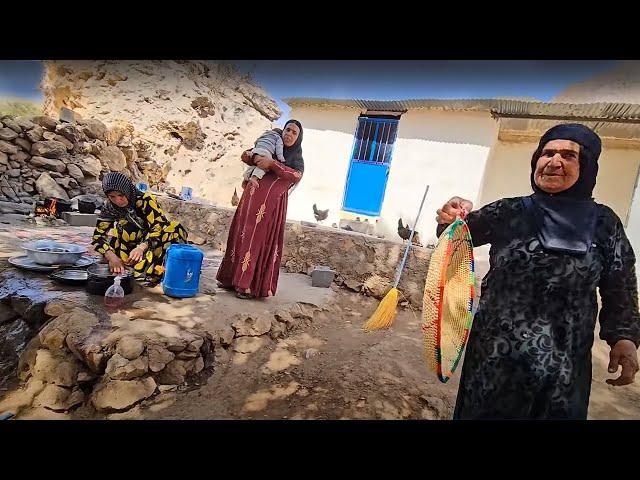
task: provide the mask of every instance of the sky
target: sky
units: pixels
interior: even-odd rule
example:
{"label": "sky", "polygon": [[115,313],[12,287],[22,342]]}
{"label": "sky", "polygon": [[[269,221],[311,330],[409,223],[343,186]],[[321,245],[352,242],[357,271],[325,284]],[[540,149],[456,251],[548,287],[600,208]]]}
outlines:
{"label": "sky", "polygon": [[[280,100],[286,97],[321,97],[337,99],[348,99],[353,98],[379,100],[420,98],[442,99],[447,98],[462,98],[529,97],[544,101],[549,101],[567,87],[611,68],[615,62],[611,60],[595,61],[548,60],[532,61],[504,60],[438,61],[414,60],[391,61],[309,60],[244,60],[235,62],[242,72],[250,73],[255,83],[259,84],[276,100],[284,114],[278,123],[285,122],[290,108]],[[43,69],[40,61],[14,61],[0,60],[0,96],[13,96],[36,100],[42,100],[42,94],[38,88]]]}

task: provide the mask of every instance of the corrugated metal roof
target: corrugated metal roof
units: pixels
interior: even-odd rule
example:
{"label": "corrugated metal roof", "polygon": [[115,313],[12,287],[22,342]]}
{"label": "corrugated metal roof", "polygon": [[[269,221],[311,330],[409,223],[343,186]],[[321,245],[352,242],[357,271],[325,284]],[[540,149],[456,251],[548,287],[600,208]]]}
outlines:
{"label": "corrugated metal roof", "polygon": [[349,99],[344,100],[321,98],[285,98],[282,100],[290,106],[322,106],[326,107],[335,106],[347,107],[370,110],[392,111],[403,112],[414,109],[453,110],[470,110],[485,111],[490,109],[495,100],[479,99],[475,100],[459,99],[450,99],[446,100],[432,99],[381,100]]}
{"label": "corrugated metal roof", "polygon": [[506,99],[423,99],[389,100],[388,101],[355,99],[341,100],[322,98],[286,98],[282,100],[291,107],[300,106],[308,106],[327,107],[338,106],[368,110],[392,111],[403,112],[420,109],[431,110],[487,111],[496,116],[501,117],[553,119],[578,119],[586,121],[607,122],[640,123],[640,105],[623,103],[602,103],[580,104],[538,102]]}

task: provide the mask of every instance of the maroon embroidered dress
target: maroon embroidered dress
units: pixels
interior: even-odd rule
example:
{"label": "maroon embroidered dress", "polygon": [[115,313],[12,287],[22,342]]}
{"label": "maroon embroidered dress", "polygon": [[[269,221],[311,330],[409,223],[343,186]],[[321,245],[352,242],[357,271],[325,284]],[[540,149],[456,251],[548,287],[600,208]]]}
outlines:
{"label": "maroon embroidered dress", "polygon": [[277,288],[288,200],[288,189],[300,180],[303,174],[276,161],[271,168],[259,182],[258,188],[254,188],[249,182],[245,187],[230,228],[225,255],[217,273],[217,280],[226,288],[233,288],[238,292],[256,297],[266,297],[275,295]]}

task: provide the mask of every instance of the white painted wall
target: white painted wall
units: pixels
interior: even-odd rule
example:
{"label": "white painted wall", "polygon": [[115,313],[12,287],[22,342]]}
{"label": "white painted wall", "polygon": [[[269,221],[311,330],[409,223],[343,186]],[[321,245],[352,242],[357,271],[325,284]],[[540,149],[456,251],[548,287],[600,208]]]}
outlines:
{"label": "white painted wall", "polygon": [[435,210],[453,195],[461,195],[476,201],[490,147],[497,135],[496,123],[485,113],[461,112],[409,111],[401,117],[397,141],[391,166],[386,195],[381,214],[380,226],[387,235],[393,237],[397,229],[398,218],[402,217],[404,223],[413,223],[426,185],[431,185],[418,226],[423,242],[435,241]]}
{"label": "white painted wall", "polygon": [[289,116],[298,120],[303,124],[304,134],[302,146],[305,163],[304,176],[294,191],[290,195],[287,214],[288,219],[315,222],[312,206],[315,202],[320,210],[330,209],[329,216],[322,224],[326,226],[339,222],[343,190],[346,180],[353,143],[353,137],[357,124],[357,112],[353,110],[328,110],[322,111],[306,109],[294,109]]}
{"label": "white painted wall", "polygon": [[[454,194],[463,195],[476,202],[490,148],[497,138],[497,123],[485,112],[445,112],[416,110],[408,112],[401,117],[382,211],[377,229],[390,239],[400,239],[396,234],[398,218],[402,217],[405,223],[413,223],[426,185],[430,184],[430,190],[417,228],[421,233],[423,243],[435,240],[435,210]],[[305,161],[305,176],[290,198],[288,214],[289,219],[314,221],[312,207],[315,202],[320,209],[330,208],[330,214],[325,226],[340,222],[342,201],[359,110],[346,108],[308,108],[295,107],[290,117],[300,120],[304,127],[303,149]]]}

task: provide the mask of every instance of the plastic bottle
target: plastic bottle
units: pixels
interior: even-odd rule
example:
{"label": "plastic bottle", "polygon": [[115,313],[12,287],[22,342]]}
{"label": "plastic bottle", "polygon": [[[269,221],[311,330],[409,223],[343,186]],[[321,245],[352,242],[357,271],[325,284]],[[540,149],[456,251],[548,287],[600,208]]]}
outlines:
{"label": "plastic bottle", "polygon": [[124,300],[124,291],[120,284],[121,278],[120,276],[116,276],[113,285],[110,286],[105,293],[104,300],[105,306],[111,308],[118,308],[123,304]]}

